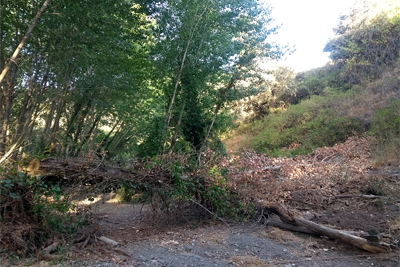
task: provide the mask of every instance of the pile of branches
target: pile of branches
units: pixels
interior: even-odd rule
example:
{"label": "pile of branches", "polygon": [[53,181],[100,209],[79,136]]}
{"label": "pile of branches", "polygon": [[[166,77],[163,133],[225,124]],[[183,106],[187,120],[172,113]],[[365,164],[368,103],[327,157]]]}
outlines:
{"label": "pile of branches", "polygon": [[[12,183],[9,179],[2,180],[2,192],[0,196],[0,248],[3,250],[8,250],[26,253],[32,253],[36,252],[37,245],[40,243],[42,234],[40,224],[40,218],[34,214],[33,206],[34,206],[33,194],[29,187],[22,183]],[[8,185],[13,188],[12,192],[7,192],[3,189]]]}
{"label": "pile of branches", "polygon": [[[142,203],[150,203],[156,218],[161,213],[174,216],[174,221],[186,220],[188,216],[204,217],[225,215],[229,213],[234,216],[234,210],[239,204],[234,194],[227,186],[228,182],[226,178],[222,176],[218,167],[221,158],[216,156],[214,152],[207,151],[203,152],[201,168],[191,166],[189,155],[171,154],[162,155],[152,158],[145,158],[130,165],[124,166],[117,162],[111,162],[103,160],[69,159],[48,158],[41,160],[39,171],[45,174],[40,179],[45,182],[58,184],[66,190],[79,191],[80,196],[89,195],[96,195],[117,190],[121,188],[127,188],[143,195]],[[210,172],[213,168],[216,171]]]}
{"label": "pile of branches", "polygon": [[345,142],[334,146],[315,149],[311,154],[292,158],[281,157],[277,158],[269,157],[265,155],[246,151],[239,155],[223,158],[220,165],[228,169],[230,185],[234,190],[242,192],[243,196],[252,198],[260,201],[277,202],[296,208],[297,207],[317,209],[322,209],[327,207],[339,197],[348,196],[396,194],[395,189],[384,186],[379,180],[385,178],[374,174],[372,158],[368,138],[351,137]]}

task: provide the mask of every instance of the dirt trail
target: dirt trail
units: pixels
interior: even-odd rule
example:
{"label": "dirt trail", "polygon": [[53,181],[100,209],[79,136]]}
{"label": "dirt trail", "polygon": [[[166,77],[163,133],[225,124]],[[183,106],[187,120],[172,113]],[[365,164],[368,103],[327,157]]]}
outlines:
{"label": "dirt trail", "polygon": [[[99,241],[90,244],[82,250],[71,250],[68,261],[59,266],[100,266],[104,267],[125,266],[183,267],[188,266],[255,266],[283,266],[287,267],[302,266],[333,266],[338,267],[369,266],[396,267],[400,265],[400,253],[395,253],[376,255],[330,240],[293,233],[275,228],[258,224],[243,224],[227,226],[223,223],[196,225],[188,223],[178,226],[148,223],[155,219],[151,217],[149,207],[138,205],[110,203],[103,195],[103,200],[99,198],[97,203],[92,205],[93,213],[93,225],[101,225],[97,237],[103,235],[120,243],[122,248],[132,256],[130,258],[114,251],[109,245]],[[39,266],[51,266],[51,263],[41,262]]]}

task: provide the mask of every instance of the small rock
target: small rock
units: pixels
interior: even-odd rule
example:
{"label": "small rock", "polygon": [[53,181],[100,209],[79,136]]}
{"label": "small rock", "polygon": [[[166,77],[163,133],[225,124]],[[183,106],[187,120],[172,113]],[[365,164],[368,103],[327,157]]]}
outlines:
{"label": "small rock", "polygon": [[140,258],[138,259],[144,262],[149,260],[148,259],[142,255],[141,255],[137,258]]}
{"label": "small rock", "polygon": [[194,251],[194,248],[191,246],[185,246],[185,251]]}

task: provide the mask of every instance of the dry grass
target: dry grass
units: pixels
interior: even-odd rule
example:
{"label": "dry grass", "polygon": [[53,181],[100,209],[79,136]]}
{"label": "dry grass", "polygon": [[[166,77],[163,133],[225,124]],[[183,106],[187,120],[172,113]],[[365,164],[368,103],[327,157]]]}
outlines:
{"label": "dry grass", "polygon": [[228,152],[231,153],[237,153],[242,152],[244,147],[249,147],[249,136],[248,136],[244,133],[241,134],[239,133],[234,135],[231,137],[226,138],[228,139],[223,140],[224,143]]}

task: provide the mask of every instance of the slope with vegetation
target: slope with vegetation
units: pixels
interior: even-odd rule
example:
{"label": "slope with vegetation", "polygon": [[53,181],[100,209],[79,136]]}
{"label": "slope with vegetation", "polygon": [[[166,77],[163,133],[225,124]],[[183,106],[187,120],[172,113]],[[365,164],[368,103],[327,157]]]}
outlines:
{"label": "slope with vegetation", "polygon": [[[367,135],[375,137],[376,150],[374,152],[384,157],[383,161],[395,161],[399,156],[399,141],[400,69],[399,50],[400,14],[398,5],[392,1],[387,1],[388,8],[368,18],[369,5],[362,5],[355,9],[348,15],[342,17],[335,31],[336,37],[328,42],[324,51],[329,52],[332,61],[323,67],[295,75],[292,70],[282,67],[276,70],[274,83],[267,88],[266,92],[253,97],[246,101],[232,106],[237,109],[250,111],[248,116],[239,116],[240,126],[225,142],[229,150],[236,151],[245,148],[249,148],[272,155],[294,156],[307,153],[318,147],[333,145],[355,135]],[[263,112],[259,112],[261,105]]]}

